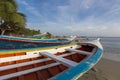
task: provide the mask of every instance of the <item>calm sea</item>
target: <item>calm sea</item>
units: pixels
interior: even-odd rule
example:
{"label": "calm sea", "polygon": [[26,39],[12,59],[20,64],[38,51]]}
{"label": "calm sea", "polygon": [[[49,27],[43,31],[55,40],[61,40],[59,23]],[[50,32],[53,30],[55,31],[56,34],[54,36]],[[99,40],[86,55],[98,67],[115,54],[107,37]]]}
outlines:
{"label": "calm sea", "polygon": [[106,38],[101,38],[101,42],[103,46],[104,50],[104,53],[119,54],[120,54],[120,37],[108,37]]}
{"label": "calm sea", "polygon": [[113,37],[115,38],[111,37],[107,37],[109,38],[101,38],[101,42],[103,46],[104,50],[103,57],[104,58],[116,61],[119,61],[120,63],[120,37]]}
{"label": "calm sea", "polygon": [[[110,59],[110,60],[119,61],[120,63],[120,37],[103,37],[105,38],[101,38],[101,42],[103,46],[104,51],[103,54],[103,58]],[[92,39],[93,39],[93,38],[92,37]],[[94,39],[95,39],[95,38],[94,37]]]}
{"label": "calm sea", "polygon": [[[100,42],[101,42],[104,50],[103,54],[103,58],[110,59],[110,60],[119,61],[120,63],[120,37],[102,37]],[[98,39],[96,38],[92,38],[94,37],[90,38],[92,37],[87,38],[91,40]],[[80,37],[80,39],[81,39],[81,38]],[[83,39],[84,39],[84,38],[83,37]]]}

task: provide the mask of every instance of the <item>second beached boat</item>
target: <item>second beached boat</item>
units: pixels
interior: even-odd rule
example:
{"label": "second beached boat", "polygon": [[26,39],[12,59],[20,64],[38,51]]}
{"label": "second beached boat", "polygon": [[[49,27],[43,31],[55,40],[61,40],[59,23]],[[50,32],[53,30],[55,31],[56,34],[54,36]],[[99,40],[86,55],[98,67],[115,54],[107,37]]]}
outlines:
{"label": "second beached boat", "polygon": [[69,39],[40,39],[26,38],[17,37],[5,36],[0,36],[0,50],[4,50],[17,49],[21,49],[36,48],[40,48],[54,46],[60,45],[64,45],[68,44],[77,37],[73,37]]}

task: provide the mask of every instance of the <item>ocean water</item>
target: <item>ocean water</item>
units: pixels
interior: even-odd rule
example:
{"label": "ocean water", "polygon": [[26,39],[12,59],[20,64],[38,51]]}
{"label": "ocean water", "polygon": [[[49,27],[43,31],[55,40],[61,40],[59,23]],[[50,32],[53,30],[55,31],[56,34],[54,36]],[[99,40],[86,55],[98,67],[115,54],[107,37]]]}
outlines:
{"label": "ocean water", "polygon": [[110,37],[106,38],[101,38],[101,42],[103,46],[104,50],[104,53],[119,54],[120,54],[120,38],[118,37],[112,38],[114,37]]}
{"label": "ocean water", "polygon": [[103,56],[103,57],[111,60],[120,61],[120,37],[103,37],[105,38],[101,38],[101,42],[103,46],[104,51]]}
{"label": "ocean water", "polygon": [[[119,61],[120,63],[120,37],[101,37],[101,40],[100,41],[103,47],[103,58],[110,59],[110,60]],[[95,37],[88,37],[89,40],[94,40],[98,38]],[[87,39],[85,38],[79,38],[82,39]]]}
{"label": "ocean water", "polygon": [[[114,52],[116,54],[120,54],[120,38],[101,38],[101,43],[102,43],[104,48],[106,49],[104,50],[110,50],[111,53],[111,51]],[[114,51],[119,51],[117,52]]]}

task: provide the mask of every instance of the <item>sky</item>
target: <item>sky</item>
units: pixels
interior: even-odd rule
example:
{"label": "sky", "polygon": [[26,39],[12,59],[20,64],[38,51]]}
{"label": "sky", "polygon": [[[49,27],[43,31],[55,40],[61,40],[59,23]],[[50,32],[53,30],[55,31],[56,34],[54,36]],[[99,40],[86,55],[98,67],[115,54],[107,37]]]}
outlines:
{"label": "sky", "polygon": [[26,25],[27,27],[32,29],[39,30],[42,32],[49,32],[55,35],[72,35],[91,36],[103,36],[116,37],[120,37],[120,0],[16,0],[18,4],[19,8],[19,12],[25,13],[27,21]]}

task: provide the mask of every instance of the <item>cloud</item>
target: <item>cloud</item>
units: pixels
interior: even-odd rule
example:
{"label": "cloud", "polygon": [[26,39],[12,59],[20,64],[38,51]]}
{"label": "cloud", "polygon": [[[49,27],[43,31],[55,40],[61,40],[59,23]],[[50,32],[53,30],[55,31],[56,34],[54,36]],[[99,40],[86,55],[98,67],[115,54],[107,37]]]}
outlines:
{"label": "cloud", "polygon": [[[120,1],[114,0],[108,1],[110,2],[103,0],[98,1],[94,0],[70,0],[70,4],[69,5],[61,6],[58,7],[60,14],[60,18],[58,18],[62,20],[62,22],[67,22],[66,30],[67,29],[69,30],[67,31],[72,31],[72,32],[81,34],[82,33],[88,35],[94,35],[98,36],[96,35],[109,36],[119,36],[120,34],[120,27],[119,29],[120,22],[119,24],[120,20]],[[112,32],[114,31],[115,33]],[[111,34],[113,35],[110,35]]]}
{"label": "cloud", "polygon": [[38,17],[41,17],[42,16],[38,10],[33,7],[29,6],[26,7],[28,8],[26,8],[29,12]]}
{"label": "cloud", "polygon": [[21,2],[23,5],[28,6],[29,4],[25,1],[20,0],[22,1]]}
{"label": "cloud", "polygon": [[32,6],[26,1],[21,0],[20,3],[24,5],[27,11],[30,11],[28,12],[38,17],[41,17],[42,16],[39,11],[40,10],[38,10],[34,7]]}
{"label": "cloud", "polygon": [[[36,16],[33,20],[34,20],[39,17],[40,17],[41,21],[44,21],[41,23],[42,22],[38,22],[29,24],[27,25],[32,27],[30,28],[39,29],[42,31],[48,31],[55,34],[67,35],[69,34],[73,35],[72,34],[76,35],[75,34],[91,35],[91,36],[95,35],[110,36],[120,36],[120,26],[119,28],[120,22],[119,24],[120,20],[120,0],[83,0],[69,0],[65,1],[64,6],[63,3],[61,3],[58,4],[56,0],[52,2],[52,4],[51,5],[51,0],[47,1],[42,4],[42,0],[39,7],[35,5],[33,6],[28,2],[30,1],[21,0],[21,4],[23,4],[28,12]],[[115,31],[115,33],[112,32]]]}
{"label": "cloud", "polygon": [[120,34],[120,27],[118,27],[120,24],[118,23],[113,23],[115,24],[111,23],[101,24],[98,25],[98,23],[87,23],[87,22],[75,24],[67,25],[66,27],[66,25],[50,22],[45,22],[47,23],[39,24],[30,24],[30,26],[32,26],[35,30],[37,27],[37,31],[39,28],[42,32],[46,32],[46,31],[50,32],[55,35],[80,35],[95,36],[119,36]]}
{"label": "cloud", "polygon": [[[95,0],[82,0],[81,4],[81,8],[88,9],[89,8],[94,4]],[[79,1],[80,0],[78,0],[78,1]]]}

